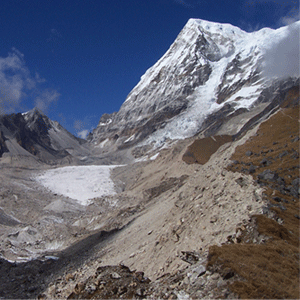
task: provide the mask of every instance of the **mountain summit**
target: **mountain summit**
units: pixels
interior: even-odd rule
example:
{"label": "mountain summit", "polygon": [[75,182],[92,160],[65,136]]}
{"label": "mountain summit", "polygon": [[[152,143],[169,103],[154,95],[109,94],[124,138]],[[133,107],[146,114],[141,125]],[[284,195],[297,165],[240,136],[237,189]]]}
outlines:
{"label": "mountain summit", "polygon": [[[165,141],[186,138],[207,130],[204,135],[219,134],[236,135],[248,121],[266,108],[267,104],[272,102],[274,97],[270,97],[270,89],[274,91],[283,85],[286,87],[295,85],[295,79],[287,78],[281,81],[267,77],[264,72],[265,62],[265,57],[270,49],[289,35],[290,26],[283,27],[276,30],[265,28],[255,32],[248,33],[232,25],[216,23],[195,19],[190,19],[163,57],[142,76],[140,81],[129,94],[118,112],[110,115],[106,114],[102,116],[98,125],[87,139],[102,148],[111,147],[120,149],[132,146],[152,145],[158,147],[165,145]],[[252,111],[255,106],[255,112],[242,118],[234,125],[228,126],[224,124],[234,117]],[[299,28],[300,21],[292,25]]]}

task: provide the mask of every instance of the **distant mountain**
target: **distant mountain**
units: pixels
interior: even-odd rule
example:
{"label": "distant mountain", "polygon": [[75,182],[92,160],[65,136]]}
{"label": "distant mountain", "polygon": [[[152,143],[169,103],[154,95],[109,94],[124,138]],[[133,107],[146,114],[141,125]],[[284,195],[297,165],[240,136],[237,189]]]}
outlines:
{"label": "distant mountain", "polygon": [[[237,135],[246,127],[268,115],[284,97],[278,98],[281,90],[287,92],[290,88],[300,85],[296,78],[287,78],[283,80],[267,78],[263,72],[263,64],[267,49],[272,48],[272,44],[279,41],[287,35],[289,28],[283,27],[277,30],[266,28],[256,32],[249,33],[229,24],[223,24],[194,19],[190,19],[163,57],[142,76],[140,81],[129,94],[119,111],[110,115],[105,113],[101,118],[98,125],[89,136],[88,140],[101,148],[122,149],[132,146],[152,145],[156,147],[163,146],[168,140],[181,139],[193,136],[200,133],[205,136],[226,134]],[[294,25],[300,28],[300,21]]]}
{"label": "distant mountain", "polygon": [[78,138],[74,136],[65,129],[57,122],[51,120],[36,108],[28,112],[22,114],[20,113],[0,116],[0,156],[7,152],[7,155],[17,155],[34,157],[43,162],[49,163],[53,163],[58,160],[68,159],[71,160],[75,158],[79,159],[85,155],[89,155],[90,153],[89,147],[85,146],[86,141]]}

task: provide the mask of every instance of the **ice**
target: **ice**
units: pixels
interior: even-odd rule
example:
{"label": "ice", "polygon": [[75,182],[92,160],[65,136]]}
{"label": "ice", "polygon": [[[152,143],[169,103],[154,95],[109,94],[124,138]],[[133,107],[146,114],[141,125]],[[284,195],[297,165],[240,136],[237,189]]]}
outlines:
{"label": "ice", "polygon": [[48,170],[42,174],[38,175],[34,178],[39,183],[53,192],[58,194],[63,195],[78,201],[82,205],[87,205],[91,203],[92,198],[110,195],[115,195],[115,191],[114,184],[110,177],[110,170],[116,166],[72,166],[64,167]]}
{"label": "ice", "polygon": [[259,85],[255,85],[253,86],[245,86],[231,97],[226,101],[226,103],[233,102],[231,101],[236,101],[236,99],[240,98],[238,102],[237,103],[236,109],[239,108],[249,108],[259,96],[261,91],[261,86]]}
{"label": "ice", "polygon": [[192,103],[191,107],[181,114],[175,117],[167,124],[165,128],[154,133],[150,138],[146,140],[145,144],[154,143],[156,147],[160,147],[165,143],[167,139],[171,139],[171,140],[187,138],[194,135],[205,118],[208,115],[217,109],[221,107],[221,106],[217,104],[215,98],[216,90],[229,60],[229,58],[225,58],[215,63],[211,63],[212,71],[210,78],[205,85],[198,87],[193,95],[189,97],[191,103]]}

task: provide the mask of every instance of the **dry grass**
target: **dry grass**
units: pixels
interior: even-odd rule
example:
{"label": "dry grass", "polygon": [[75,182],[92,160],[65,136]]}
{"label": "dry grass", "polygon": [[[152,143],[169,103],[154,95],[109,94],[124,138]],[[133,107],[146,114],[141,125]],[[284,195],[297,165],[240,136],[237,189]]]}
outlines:
{"label": "dry grass", "polygon": [[215,153],[219,148],[219,147],[228,142],[232,141],[232,137],[228,135],[224,135],[222,136],[214,136],[196,140],[190,145],[185,153],[182,158],[185,162],[189,164],[194,163],[204,164],[210,159],[211,155]]}
{"label": "dry grass", "polygon": [[[299,105],[294,106],[295,98],[300,96],[293,89],[278,112],[261,125],[256,135],[250,139],[243,145],[237,148],[231,159],[236,161],[228,168],[232,171],[247,172],[250,165],[255,166],[255,171],[251,172],[255,180],[259,180],[258,174],[267,169],[277,173],[279,177],[283,178],[285,183],[281,184],[276,181],[261,180],[260,184],[264,184],[266,188],[265,195],[270,204],[268,215],[253,216],[257,225],[256,229],[260,235],[271,237],[264,243],[260,244],[246,243],[242,238],[241,243],[224,245],[220,247],[214,246],[210,247],[209,261],[208,266],[213,267],[219,266],[222,270],[229,268],[241,279],[234,282],[229,288],[243,299],[256,298],[263,299],[286,298],[299,299],[299,198],[284,189],[290,186],[293,180],[299,177],[299,142],[297,138],[299,134]],[[269,160],[269,165],[262,164],[263,159]],[[246,155],[246,151],[252,151],[251,155]]]}

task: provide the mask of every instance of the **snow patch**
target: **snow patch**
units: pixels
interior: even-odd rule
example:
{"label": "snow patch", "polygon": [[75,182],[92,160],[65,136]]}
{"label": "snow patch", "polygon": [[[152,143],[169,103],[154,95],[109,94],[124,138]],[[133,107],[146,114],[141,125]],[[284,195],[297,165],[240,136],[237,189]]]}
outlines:
{"label": "snow patch", "polygon": [[33,179],[53,192],[76,200],[82,205],[87,205],[91,203],[91,199],[98,197],[116,194],[113,181],[110,178],[110,170],[118,166],[70,166],[66,167],[61,167],[56,169],[48,170],[42,174],[38,175]]}
{"label": "snow patch", "polygon": [[124,141],[124,143],[127,143],[134,140],[135,138],[135,134],[133,134],[133,135],[129,137],[129,138]]}
{"label": "snow patch", "polygon": [[110,124],[111,122],[112,124],[112,119],[108,119],[107,122],[103,123],[105,122],[100,122],[98,126],[106,126]]}
{"label": "snow patch", "polygon": [[100,143],[98,144],[100,145],[96,145],[101,148],[102,148],[109,142],[109,138],[106,138],[105,140]]}
{"label": "snow patch", "polygon": [[151,161],[155,160],[156,160],[156,159],[159,155],[161,153],[158,153],[156,154],[151,157],[150,156],[150,160],[153,160]]}

